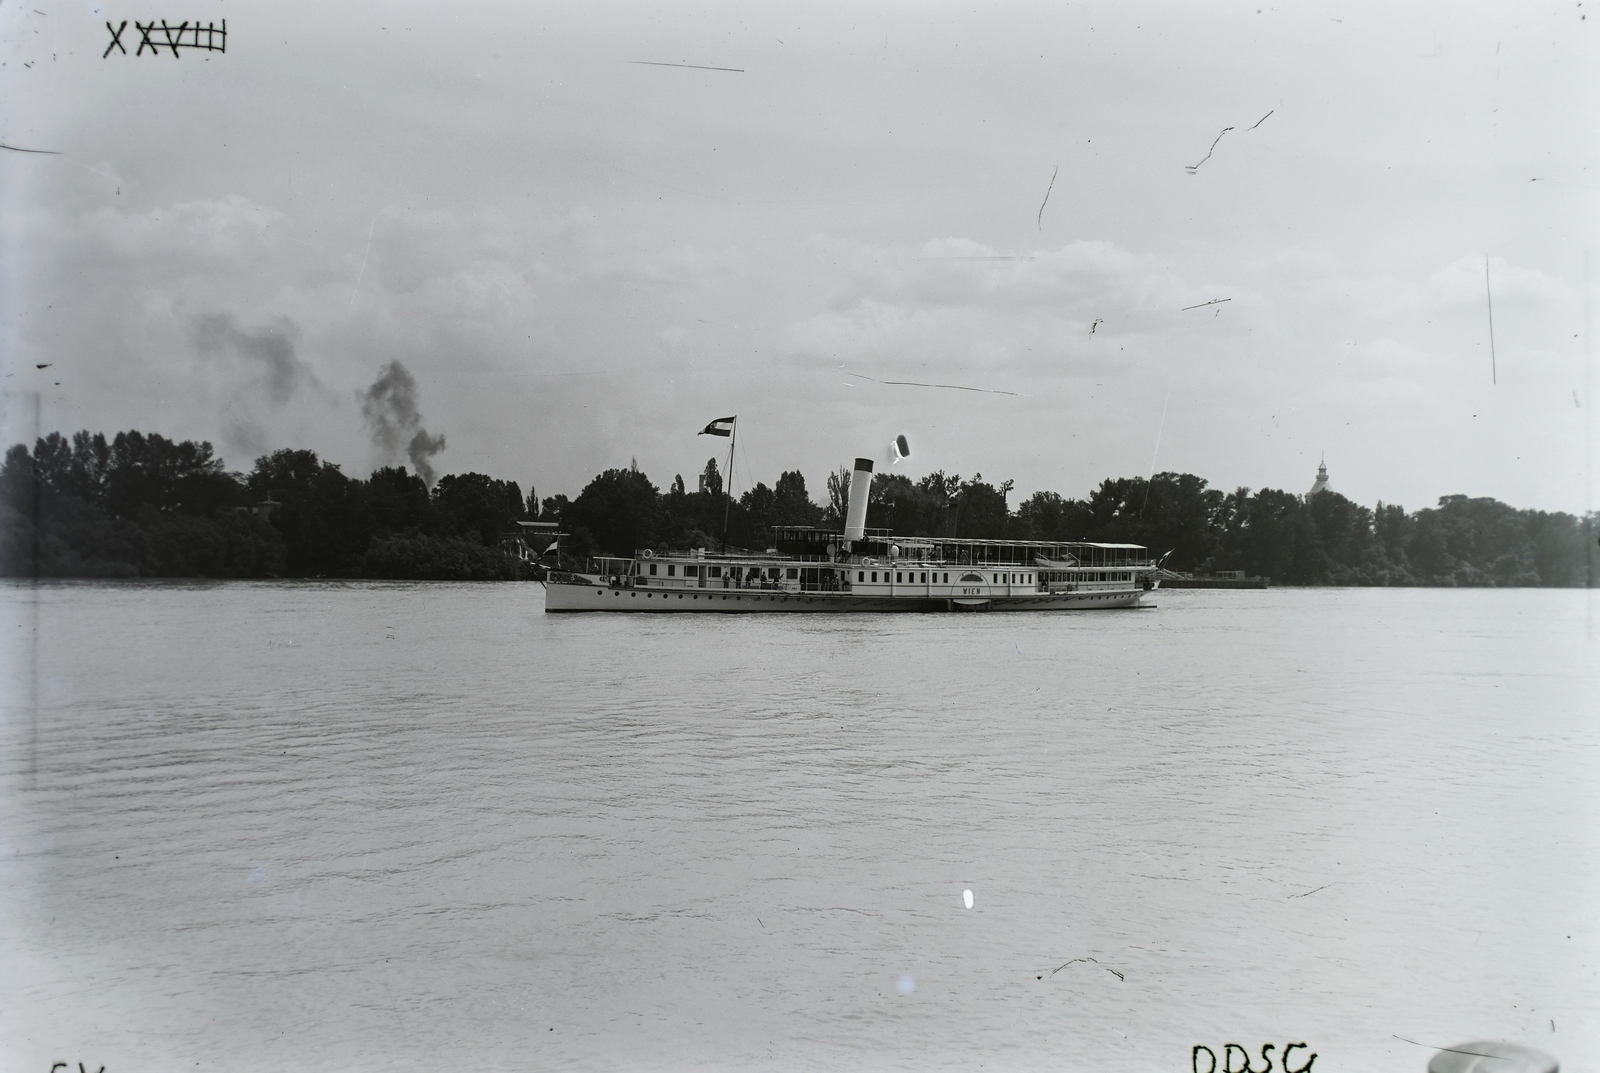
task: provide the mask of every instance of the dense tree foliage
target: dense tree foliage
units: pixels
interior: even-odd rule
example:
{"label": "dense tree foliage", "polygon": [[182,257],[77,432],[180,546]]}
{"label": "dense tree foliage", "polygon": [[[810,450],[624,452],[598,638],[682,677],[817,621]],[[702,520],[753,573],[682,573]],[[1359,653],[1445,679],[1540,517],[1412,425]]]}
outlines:
{"label": "dense tree foliage", "polygon": [[588,553],[590,547],[620,555],[632,555],[636,549],[652,546],[657,538],[661,496],[655,486],[635,468],[606,470],[589,483],[572,503],[561,520],[573,528],[576,544],[581,552]]}
{"label": "dense tree foliage", "polygon": [[[441,476],[433,490],[433,505],[437,519],[437,528],[445,535],[465,538],[469,543],[486,544],[516,530],[516,522],[524,517],[525,505],[516,482],[499,480],[475,473]],[[421,483],[414,476],[411,481]]]}
{"label": "dense tree foliage", "polygon": [[[1041,490],[1010,511],[1007,500],[1013,485],[935,472],[915,481],[897,472],[875,475],[869,498],[868,524],[900,535],[1134,543],[1144,545],[1169,568],[1182,571],[1242,570],[1288,584],[1344,585],[1583,586],[1590,575],[1594,523],[1567,514],[1520,511],[1493,500],[1451,496],[1412,515],[1394,504],[1368,509],[1331,490],[1307,498],[1276,489],[1219,491],[1195,475],[1175,473],[1105,480],[1082,501]],[[827,475],[827,505],[812,503],[799,472],[783,473],[775,490],[759,483],[735,501],[724,496],[714,460],[704,470],[698,492],[688,493],[680,475],[662,495],[637,471],[606,471],[578,499],[617,504],[624,473],[633,490],[628,500],[634,521],[597,528],[591,513],[567,512],[566,528],[581,531],[575,552],[629,555],[642,548],[720,547],[725,528],[729,547],[759,550],[769,544],[766,527],[781,523],[841,527],[849,493],[850,471],[842,468]]]}
{"label": "dense tree foliage", "polygon": [[529,576],[529,569],[501,546],[525,511],[517,484],[474,474],[445,476],[431,492],[420,478],[402,468],[377,469],[366,481],[350,478],[309,450],[281,450],[257,460],[249,475],[228,472],[208,443],[174,442],[159,436],[125,431],[108,443],[104,435],[79,432],[69,440],[54,432],[29,448],[12,446],[0,467],[0,572],[10,575],[132,577],[342,577],[496,579]]}
{"label": "dense tree foliage", "polygon": [[[248,474],[229,473],[209,445],[126,431],[113,438],[80,431],[69,439],[57,434],[11,448],[0,465],[0,573],[45,576],[359,577],[481,579],[527,577],[531,570],[502,547],[524,517],[561,523],[569,566],[596,554],[630,555],[643,548],[767,548],[776,525],[839,527],[848,501],[850,472],[843,468],[827,476],[824,504],[813,502],[802,473],[790,470],[731,499],[715,459],[708,461],[690,492],[681,474],[662,492],[634,465],[601,473],[576,495],[525,500],[517,484],[474,473],[443,476],[432,489],[405,468],[382,468],[360,481],[306,450],[281,450],[258,459]],[[1042,490],[1010,509],[1012,483],[934,473],[915,479],[893,472],[875,475],[869,499],[868,525],[908,536],[1120,542],[1144,544],[1172,570],[1242,570],[1291,585],[1584,586],[1596,575],[1595,518],[1515,509],[1491,499],[1453,495],[1413,514],[1392,503],[1369,509],[1329,490],[1308,498],[1275,489],[1220,491],[1190,473],[1107,479],[1081,500]]]}

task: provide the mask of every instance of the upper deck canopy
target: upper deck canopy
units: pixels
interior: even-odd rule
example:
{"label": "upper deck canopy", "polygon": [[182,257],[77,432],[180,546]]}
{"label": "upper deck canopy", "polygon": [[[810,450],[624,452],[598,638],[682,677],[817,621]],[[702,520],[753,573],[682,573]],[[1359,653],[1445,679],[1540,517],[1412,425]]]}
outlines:
{"label": "upper deck canopy", "polygon": [[[888,559],[892,548],[898,547],[900,558],[925,558],[954,563],[1028,566],[1037,558],[1093,566],[1117,566],[1143,564],[1149,561],[1148,548],[1138,544],[1074,541],[1044,541],[927,537],[897,537],[882,529],[867,529],[865,541],[856,541],[852,550],[859,555]],[[779,554],[820,561],[829,557],[829,547],[838,550],[843,544],[843,533],[806,526],[775,526],[770,529]]]}

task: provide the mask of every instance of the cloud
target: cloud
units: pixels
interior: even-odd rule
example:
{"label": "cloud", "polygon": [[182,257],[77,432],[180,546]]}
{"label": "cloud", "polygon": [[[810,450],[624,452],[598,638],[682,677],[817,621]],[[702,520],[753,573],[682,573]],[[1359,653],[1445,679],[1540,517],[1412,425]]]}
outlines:
{"label": "cloud", "polygon": [[200,260],[235,260],[258,255],[274,242],[268,235],[274,225],[282,226],[286,219],[282,212],[239,195],[233,193],[215,200],[177,203],[131,214],[104,207],[84,214],[79,225],[83,237],[90,238],[112,254],[125,258],[172,257],[188,263]]}
{"label": "cloud", "polygon": [[798,358],[817,366],[866,361],[886,370],[939,369],[951,374],[978,372],[1049,378],[1100,373],[1158,353],[1158,340],[1194,330],[1203,314],[1180,315],[1181,306],[1239,292],[1181,280],[1163,258],[1132,254],[1104,241],[1077,241],[1057,249],[1009,252],[960,238],[946,238],[899,250],[838,241],[812,243],[813,252],[836,270],[834,298],[823,308],[790,324],[784,334],[785,346]]}
{"label": "cloud", "polygon": [[1480,257],[1462,257],[1440,268],[1429,277],[1426,286],[1426,297],[1442,306],[1456,304],[1481,304],[1485,302],[1487,290],[1491,289],[1496,303],[1503,303],[1513,300],[1531,300],[1559,305],[1573,305],[1576,296],[1571,286],[1546,273],[1509,263],[1503,258],[1490,258],[1488,280],[1485,275],[1485,261]]}

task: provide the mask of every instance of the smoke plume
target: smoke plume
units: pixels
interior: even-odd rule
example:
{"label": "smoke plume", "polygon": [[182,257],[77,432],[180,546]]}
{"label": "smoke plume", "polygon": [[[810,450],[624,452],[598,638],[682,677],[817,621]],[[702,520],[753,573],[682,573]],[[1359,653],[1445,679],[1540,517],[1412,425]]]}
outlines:
{"label": "smoke plume", "polygon": [[417,403],[416,381],[400,361],[394,360],[382,368],[377,379],[362,396],[361,408],[373,442],[387,463],[398,462],[403,454],[411,463],[414,470],[431,489],[437,475],[429,460],[446,448],[445,436],[430,434],[423,426]]}
{"label": "smoke plume", "polygon": [[286,404],[303,381],[315,380],[307,366],[297,358],[294,342],[298,332],[293,322],[286,317],[280,317],[273,323],[252,331],[241,330],[232,314],[201,316],[195,320],[193,333],[196,346],[202,353],[215,354],[230,350],[262,366],[267,395],[275,404]]}

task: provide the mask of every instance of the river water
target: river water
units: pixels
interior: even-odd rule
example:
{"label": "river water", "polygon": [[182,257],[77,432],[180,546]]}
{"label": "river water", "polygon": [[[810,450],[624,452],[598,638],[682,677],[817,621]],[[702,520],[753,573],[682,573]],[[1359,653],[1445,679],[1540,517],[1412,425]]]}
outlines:
{"label": "river water", "polygon": [[1434,1046],[1505,1037],[1554,1053],[1568,1072],[1600,1069],[1600,599],[1583,591],[1302,590],[1162,592],[1157,610],[906,616],[545,615],[537,584],[280,583],[13,583],[0,590],[6,661],[0,795],[0,1052],[6,1070],[87,1070],[806,1069],[1190,1070],[1229,1044],[1293,1050],[1290,1068],[1423,1071]]}

